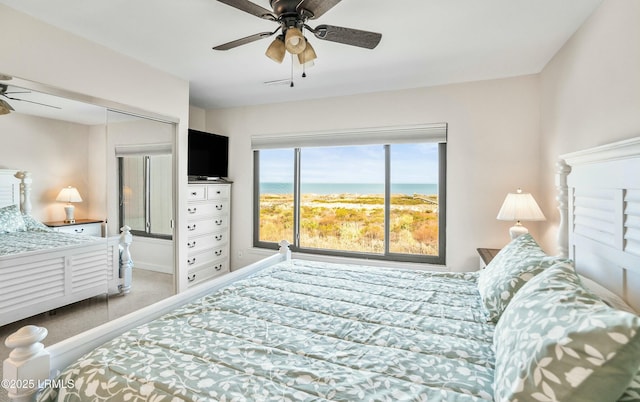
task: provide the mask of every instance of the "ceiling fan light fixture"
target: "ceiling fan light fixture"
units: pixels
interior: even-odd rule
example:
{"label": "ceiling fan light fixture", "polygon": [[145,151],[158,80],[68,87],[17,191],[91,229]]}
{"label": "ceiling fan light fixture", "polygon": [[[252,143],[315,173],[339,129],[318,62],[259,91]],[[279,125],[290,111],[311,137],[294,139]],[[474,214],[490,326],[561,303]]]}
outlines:
{"label": "ceiling fan light fixture", "polygon": [[317,55],[314,49],[310,43],[305,39],[306,44],[304,51],[298,54],[298,59],[300,63],[300,64],[307,65],[313,65],[313,60],[317,59]]}
{"label": "ceiling fan light fixture", "polygon": [[0,99],[0,115],[3,115],[8,114],[14,110],[11,106],[10,104],[5,101]]}
{"label": "ceiling fan light fixture", "polygon": [[291,27],[287,29],[285,37],[285,43],[286,49],[289,53],[294,54],[299,54],[305,50],[306,45],[306,41],[302,33],[297,27]]}
{"label": "ceiling fan light fixture", "polygon": [[285,48],[285,44],[282,36],[277,36],[273,41],[267,49],[265,55],[274,61],[278,63],[282,63],[284,59],[286,51]]}

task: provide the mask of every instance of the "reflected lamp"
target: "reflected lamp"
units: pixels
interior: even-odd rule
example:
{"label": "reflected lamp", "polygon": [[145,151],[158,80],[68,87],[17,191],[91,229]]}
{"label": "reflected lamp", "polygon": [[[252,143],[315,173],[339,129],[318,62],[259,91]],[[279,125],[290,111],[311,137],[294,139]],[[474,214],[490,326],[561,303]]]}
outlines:
{"label": "reflected lamp", "polygon": [[75,187],[69,186],[62,189],[57,196],[56,201],[61,202],[65,202],[68,204],[64,207],[66,216],[65,223],[75,223],[74,212],[75,208],[73,204],[74,203],[82,202],[82,199],[78,191]]}

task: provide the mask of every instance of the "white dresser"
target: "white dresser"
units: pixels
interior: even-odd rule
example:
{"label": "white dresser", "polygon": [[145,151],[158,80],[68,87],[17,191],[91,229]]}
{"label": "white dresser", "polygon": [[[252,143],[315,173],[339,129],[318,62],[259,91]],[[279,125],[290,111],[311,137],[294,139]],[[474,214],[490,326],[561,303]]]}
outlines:
{"label": "white dresser", "polygon": [[230,193],[231,185],[227,183],[214,183],[192,182],[188,184],[187,220],[188,276],[188,282],[190,286],[229,272],[230,210]]}

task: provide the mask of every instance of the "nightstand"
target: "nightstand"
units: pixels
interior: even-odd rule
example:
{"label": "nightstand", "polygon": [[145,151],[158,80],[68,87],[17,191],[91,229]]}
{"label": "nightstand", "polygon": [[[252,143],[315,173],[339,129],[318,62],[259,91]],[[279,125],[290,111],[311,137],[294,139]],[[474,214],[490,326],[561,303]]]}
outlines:
{"label": "nightstand", "polygon": [[78,219],[73,223],[67,223],[63,221],[42,222],[47,226],[58,232],[77,234],[100,237],[102,236],[102,220],[82,219]]}
{"label": "nightstand", "polygon": [[501,249],[483,248],[477,248],[477,251],[479,255],[479,267],[480,269],[484,269],[498,253]]}

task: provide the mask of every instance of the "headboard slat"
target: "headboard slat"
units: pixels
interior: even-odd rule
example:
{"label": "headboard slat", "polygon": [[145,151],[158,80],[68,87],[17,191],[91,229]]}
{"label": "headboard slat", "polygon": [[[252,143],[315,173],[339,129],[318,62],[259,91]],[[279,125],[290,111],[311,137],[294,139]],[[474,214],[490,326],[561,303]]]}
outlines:
{"label": "headboard slat", "polygon": [[566,209],[561,209],[561,217],[568,217],[567,233],[561,233],[558,237],[568,239],[568,256],[574,260],[578,272],[596,281],[622,297],[633,308],[640,311],[640,213],[640,164],[640,137],[564,155],[558,165],[567,167],[558,171],[557,183],[566,183],[566,188],[559,190],[559,194],[569,194]]}
{"label": "headboard slat", "polygon": [[15,204],[16,205],[20,206],[20,180],[14,176],[18,170],[0,169],[0,207],[3,207]]}

